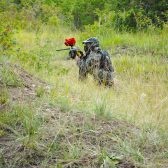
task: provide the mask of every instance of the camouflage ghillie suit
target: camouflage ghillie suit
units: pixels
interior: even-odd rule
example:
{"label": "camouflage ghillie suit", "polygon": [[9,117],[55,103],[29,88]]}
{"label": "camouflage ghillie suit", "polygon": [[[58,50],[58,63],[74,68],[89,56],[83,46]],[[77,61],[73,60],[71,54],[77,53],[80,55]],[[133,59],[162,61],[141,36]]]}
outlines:
{"label": "camouflage ghillie suit", "polygon": [[110,58],[109,54],[105,51],[102,51],[99,47],[99,43],[97,39],[95,38],[91,38],[87,40],[82,43],[85,44],[84,48],[85,52],[85,56],[78,61],[79,71],[79,79],[85,79],[87,76],[87,74],[92,74],[95,80],[98,81],[99,84],[104,84],[107,86],[111,86],[113,83],[113,78],[112,74],[114,71]]}

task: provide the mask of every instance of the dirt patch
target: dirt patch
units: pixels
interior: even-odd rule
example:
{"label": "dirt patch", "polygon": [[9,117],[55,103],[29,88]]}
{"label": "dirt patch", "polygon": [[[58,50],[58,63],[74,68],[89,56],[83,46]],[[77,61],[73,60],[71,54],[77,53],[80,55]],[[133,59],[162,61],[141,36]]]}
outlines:
{"label": "dirt patch", "polygon": [[[4,82],[2,77],[0,77],[0,89],[2,90],[5,88],[9,93],[11,102],[12,101],[17,101],[21,102],[31,100],[31,101],[36,98],[36,89],[40,87],[44,88],[46,91],[51,88],[50,87],[49,84],[48,84],[40,79],[32,75],[25,70],[21,67],[18,65],[14,64],[14,65],[7,63],[5,64],[0,64],[0,71],[4,68],[11,71],[21,82],[22,83],[18,86],[14,86],[6,84]],[[2,109],[6,106],[1,104],[0,107],[0,109]]]}

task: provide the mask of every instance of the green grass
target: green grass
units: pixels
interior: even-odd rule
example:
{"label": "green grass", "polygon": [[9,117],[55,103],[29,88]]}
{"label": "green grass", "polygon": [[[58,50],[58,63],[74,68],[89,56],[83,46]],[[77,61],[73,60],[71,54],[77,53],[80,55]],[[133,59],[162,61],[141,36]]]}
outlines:
{"label": "green grass", "polygon": [[[168,116],[167,112],[168,106],[168,85],[167,44],[167,29],[159,32],[117,33],[111,30],[97,33],[93,31],[81,32],[71,32],[68,30],[63,31],[59,29],[54,32],[43,26],[43,30],[38,35],[38,39],[34,32],[21,31],[15,35],[20,49],[7,58],[0,58],[5,62],[6,59],[13,63],[18,63],[24,67],[28,71],[46,81],[52,86],[47,92],[42,86],[37,87],[35,93],[37,97],[34,101],[26,104],[18,103],[17,105],[10,102],[12,108],[0,114],[1,131],[0,136],[10,135],[10,130],[15,136],[16,141],[25,149],[20,152],[18,158],[16,157],[10,160],[9,167],[15,162],[14,167],[18,167],[17,160],[19,158],[19,166],[36,163],[42,167],[45,167],[49,165],[61,167],[66,164],[72,164],[79,161],[84,155],[96,154],[97,157],[93,164],[99,163],[99,166],[108,164],[115,166],[124,158],[128,158],[138,167],[162,167],[167,164],[168,134],[167,135],[168,124],[167,120]],[[115,47],[122,46],[127,46],[125,54],[119,47],[120,53],[111,56],[115,70],[115,86],[109,89],[102,86],[97,86],[91,76],[84,82],[78,81],[78,69],[74,60],[66,60],[67,52],[56,52],[55,50],[61,48],[66,48],[63,44],[65,38],[74,36],[77,38],[79,46],[82,47],[81,43],[85,38],[96,35],[99,37],[103,47],[107,49],[111,53],[115,52]],[[10,70],[3,70],[2,73],[6,85],[19,86],[19,80]],[[118,120],[122,120],[122,126],[113,126],[114,129],[106,133],[107,125],[104,129],[101,122],[108,123]],[[2,102],[8,102],[8,95],[5,91],[2,95]],[[108,143],[102,147],[101,142],[113,142],[111,147]],[[97,136],[96,132],[101,132],[103,129],[103,133]],[[87,136],[87,139],[83,139],[83,135]],[[87,141],[92,143],[88,146]],[[54,162],[57,158],[59,163]],[[32,156],[36,156],[34,160]]]}
{"label": "green grass", "polygon": [[38,97],[42,97],[45,93],[45,88],[44,87],[40,87],[40,86],[36,88],[36,96]]}
{"label": "green grass", "polygon": [[0,105],[7,104],[9,101],[9,95],[7,89],[1,88],[0,97]]}
{"label": "green grass", "polygon": [[0,80],[2,80],[2,84],[6,86],[11,86],[13,87],[22,86],[23,82],[22,84],[22,81],[10,66],[6,65],[6,67],[4,64],[4,68],[3,66],[0,73],[2,79]]}
{"label": "green grass", "polygon": [[125,46],[130,48],[132,52],[133,55],[136,55],[140,53],[144,53],[152,55],[158,55],[167,56],[168,54],[167,47],[168,49],[168,39],[167,41],[168,27],[167,29],[166,25],[164,30],[150,29],[144,32],[144,31],[134,33],[122,32],[123,33],[119,32],[118,33],[110,29],[104,29],[104,27],[94,27],[94,24],[93,26],[89,26],[87,27],[87,31],[83,32],[80,37],[80,41],[91,36],[94,36],[99,38],[103,47],[107,49],[113,53],[114,51],[114,47],[117,46]]}

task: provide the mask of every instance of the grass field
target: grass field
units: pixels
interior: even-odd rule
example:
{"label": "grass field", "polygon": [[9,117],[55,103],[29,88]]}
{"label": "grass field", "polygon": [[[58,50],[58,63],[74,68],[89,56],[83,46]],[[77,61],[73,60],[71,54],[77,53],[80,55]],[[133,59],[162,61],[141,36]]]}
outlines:
{"label": "grass field", "polygon": [[[0,137],[4,137],[11,138],[10,144],[12,151],[10,156],[7,154],[10,147],[6,144],[8,150],[2,146],[1,151],[1,166],[5,165],[8,167],[20,167],[36,165],[38,167],[76,167],[112,167],[132,166],[137,167],[162,167],[166,168],[168,165],[168,135],[167,131],[168,127],[168,30],[152,32],[130,33],[117,33],[108,30],[105,32],[100,29],[97,33],[91,29],[86,32],[71,32],[65,29],[58,29],[53,32],[44,27],[39,33],[21,31],[15,35],[17,42],[17,49],[12,52],[11,56],[2,56],[0,59],[3,64],[18,64],[28,71],[32,75],[46,82],[48,84],[43,84],[36,79],[35,85],[31,78],[20,78],[23,74],[18,70],[12,67],[1,67],[1,74],[3,83],[1,87],[0,104],[8,104],[0,115],[0,122],[1,126]],[[78,69],[74,60],[66,60],[67,51],[57,52],[55,50],[61,48],[65,48],[63,42],[66,37],[76,37],[78,45],[82,48],[81,42],[90,36],[95,36],[99,37],[102,47],[108,50],[112,56],[111,58],[115,69],[115,84],[113,88],[108,88],[97,86],[91,76],[84,82],[78,81]],[[31,85],[27,97],[24,89],[24,93],[18,96],[14,102],[9,95],[20,94],[15,90],[9,87],[25,88],[25,81]],[[36,87],[31,87],[33,83]]]}

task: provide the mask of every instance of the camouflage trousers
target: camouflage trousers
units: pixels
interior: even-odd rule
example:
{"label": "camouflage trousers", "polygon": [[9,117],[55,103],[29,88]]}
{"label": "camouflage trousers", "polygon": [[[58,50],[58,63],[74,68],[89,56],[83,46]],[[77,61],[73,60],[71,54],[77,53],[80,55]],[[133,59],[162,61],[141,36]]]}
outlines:
{"label": "camouflage trousers", "polygon": [[114,81],[113,80],[113,75],[111,71],[106,71],[102,69],[100,69],[96,70],[96,71],[93,75],[95,80],[97,81],[99,85],[103,85],[102,84],[106,86],[110,86],[109,87],[113,85]]}
{"label": "camouflage trousers", "polygon": [[109,87],[113,85],[113,75],[111,71],[107,71],[103,69],[95,68],[91,69],[93,68],[90,69],[86,62],[81,60],[82,61],[78,62],[79,70],[79,80],[83,80],[86,79],[88,74],[94,75],[93,76],[95,81],[97,81],[99,85],[103,85],[102,84],[106,86],[110,86]]}
{"label": "camouflage trousers", "polygon": [[79,80],[84,80],[87,76],[88,72],[87,71],[86,62],[82,60],[81,60],[77,62],[77,64],[79,67]]}

